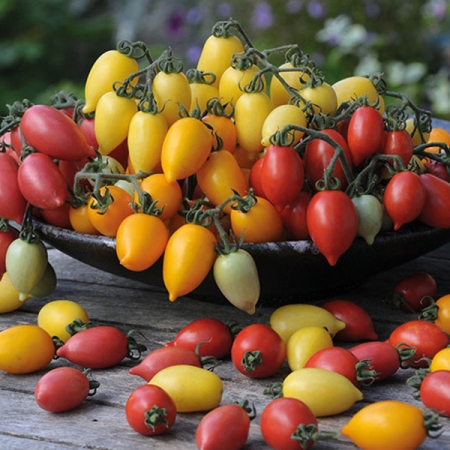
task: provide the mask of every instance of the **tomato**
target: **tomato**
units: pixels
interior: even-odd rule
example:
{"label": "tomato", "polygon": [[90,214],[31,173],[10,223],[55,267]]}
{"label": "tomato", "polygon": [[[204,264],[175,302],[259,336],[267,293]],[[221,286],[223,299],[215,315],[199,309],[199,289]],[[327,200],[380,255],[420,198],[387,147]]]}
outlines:
{"label": "tomato", "polygon": [[275,207],[265,198],[256,196],[256,203],[246,212],[236,209],[232,209],[230,217],[232,229],[236,236],[243,236],[243,242],[273,242],[280,241],[282,237],[283,227],[281,218]]}
{"label": "tomato", "polygon": [[79,304],[71,300],[53,300],[43,306],[39,311],[37,317],[37,324],[52,336],[57,336],[61,341],[66,342],[71,336],[66,327],[73,323],[77,319],[84,323],[89,323],[89,316],[85,309]]}
{"label": "tomato", "polygon": [[0,276],[6,272],[6,253],[8,248],[11,243],[19,237],[19,232],[14,228],[8,226],[3,229],[3,227],[0,227]]}
{"label": "tomato", "polygon": [[136,271],[142,271],[147,269],[153,265],[163,254],[169,237],[169,233],[166,225],[159,217],[145,213],[136,213],[126,217],[120,224],[116,236],[116,253],[120,264],[129,270]]}
{"label": "tomato", "polygon": [[446,165],[438,161],[431,159],[429,159],[424,162],[426,172],[436,176],[448,182],[450,182],[450,174],[448,170]]}
{"label": "tomato", "polygon": [[425,142],[427,142],[430,133],[428,132],[424,132],[424,131],[421,133],[418,126],[417,125],[417,120],[415,117],[411,117],[406,120],[406,128],[405,128],[409,133],[411,136],[413,140],[414,146],[416,146]]}
{"label": "tomato", "polygon": [[212,134],[205,124],[201,121],[192,117],[184,117],[171,125],[165,137],[162,148],[161,159],[161,165],[166,178],[170,182],[186,178],[194,174],[206,161],[210,153],[212,145]]}
{"label": "tomato", "polygon": [[236,126],[232,118],[228,116],[224,115],[219,115],[207,112],[207,114],[202,117],[202,121],[212,127],[214,137],[215,135],[216,143],[213,147],[218,147],[218,142],[217,138],[219,137],[222,143],[222,149],[227,150],[233,153],[237,143],[237,133]]}
{"label": "tomato", "polygon": [[408,171],[397,172],[389,181],[384,192],[383,202],[385,209],[394,224],[394,231],[398,230],[402,226],[415,220],[421,213],[425,205],[427,196],[425,187],[422,178],[414,172]]}
{"label": "tomato", "polygon": [[217,255],[214,246],[216,239],[213,233],[208,229],[201,225],[187,223],[179,228],[170,236],[166,246],[163,259],[163,278],[164,284],[168,292],[170,301],[174,301],[179,297],[189,294],[201,284],[212,268]]}
{"label": "tomato", "polygon": [[50,295],[55,291],[57,282],[56,273],[51,263],[48,262],[45,270],[43,275],[35,286],[31,290],[29,293],[30,296],[37,297],[46,297]]}
{"label": "tomato", "polygon": [[150,436],[159,435],[164,433],[171,429],[176,420],[177,412],[175,403],[169,395],[161,387],[154,385],[147,384],[138,387],[132,391],[125,405],[125,413],[127,421],[131,428],[142,435]]}
{"label": "tomato", "polygon": [[[69,338],[65,344],[57,349],[57,356],[62,357],[75,364],[92,369],[103,369],[117,365],[126,357],[132,357],[133,343],[127,335],[117,328],[105,325],[88,328],[78,332]],[[139,352],[142,346],[138,346],[137,351]]]}
{"label": "tomato", "polygon": [[306,240],[310,238],[309,232],[307,227],[306,218],[306,212],[311,196],[307,191],[302,191],[293,201],[284,206],[280,214],[284,228],[287,234],[287,239],[298,240]]}
{"label": "tomato", "polygon": [[[335,150],[332,145],[327,142],[324,139],[316,138],[309,141],[305,148],[303,159],[305,170],[305,175],[311,188],[316,192],[316,183],[323,178],[325,172],[335,154]],[[352,159],[347,143],[341,134],[337,131],[333,129],[325,129],[320,131],[322,133],[335,141],[343,149],[343,155],[351,169]],[[333,167],[332,176],[340,181],[340,189],[345,189],[348,185],[348,181],[346,176],[340,159],[338,159]]]}
{"label": "tomato", "polygon": [[218,407],[209,412],[202,418],[197,427],[195,435],[196,443],[199,450],[238,450],[242,448],[246,442],[248,437],[250,426],[250,419],[249,415],[242,405],[235,404],[225,404]]}
{"label": "tomato", "polygon": [[402,160],[406,168],[414,153],[414,145],[413,140],[410,134],[405,130],[392,130],[386,132],[383,139],[382,144],[381,153],[387,155],[398,155]]}
{"label": "tomato", "polygon": [[450,334],[450,293],[441,297],[435,302],[435,306],[437,309],[436,313],[436,317],[433,323],[445,332]]}
{"label": "tomato", "polygon": [[195,72],[191,72],[194,74],[192,80],[188,75],[189,84],[191,92],[191,101],[190,105],[189,110],[191,114],[198,110],[200,112],[201,116],[207,109],[208,102],[213,98],[219,98],[219,91],[218,87],[212,85],[213,81],[211,75],[211,74],[197,72],[198,76],[196,79]]}
{"label": "tomato", "polygon": [[333,335],[345,328],[345,324],[342,320],[337,319],[327,310],[319,306],[304,304],[288,304],[277,308],[270,316],[270,325],[282,338],[286,344],[295,331],[308,326],[319,326],[325,328]]}
{"label": "tomato", "polygon": [[361,306],[351,301],[343,299],[335,299],[327,301],[320,306],[328,311],[337,319],[345,323],[345,328],[337,332],[334,338],[344,342],[353,342],[363,340],[377,340],[378,336],[374,329],[374,327],[372,319],[368,312]]}
{"label": "tomato", "polygon": [[361,237],[366,241],[368,245],[372,245],[377,235],[382,229],[384,217],[384,212],[382,204],[375,195],[368,194],[364,194],[352,198],[352,201],[356,209],[358,217],[358,226],[357,235]]}
{"label": "tomato", "polygon": [[79,160],[88,157],[93,157],[95,154],[87,142],[85,137],[76,123],[66,115],[51,106],[45,105],[33,105],[26,110],[21,119],[21,131],[24,138],[28,145],[54,159],[71,160]]}
{"label": "tomato", "polygon": [[173,340],[164,345],[171,347],[171,346],[186,348],[192,351],[196,351],[197,347],[199,347],[197,352],[199,356],[212,356],[218,359],[225,357],[230,354],[233,338],[230,329],[225,323],[218,319],[214,318],[201,318],[193,321],[184,326],[177,334]]}
{"label": "tomato", "polygon": [[21,223],[27,206],[27,202],[22,193],[18,181],[18,172],[19,166],[15,159],[8,154],[0,151],[0,217],[9,220],[13,220],[18,223]]}
{"label": "tomato", "polygon": [[226,33],[217,35],[214,33],[205,41],[196,68],[205,72],[212,72],[217,77],[213,85],[219,87],[220,80],[224,72],[230,65],[233,54],[244,52],[244,47],[242,42],[237,36]]}
{"label": "tomato", "polygon": [[369,106],[360,106],[352,115],[348,126],[347,135],[347,142],[352,158],[353,163],[357,166],[361,164],[366,158],[377,152],[380,148],[384,134],[384,126],[383,117],[377,109]]}
{"label": "tomato", "polygon": [[315,114],[321,113],[327,115],[333,115],[337,109],[337,96],[336,92],[331,85],[323,81],[322,83],[311,86],[304,86],[298,91],[301,98],[300,104],[305,107],[307,103],[312,106],[312,112]]}
{"label": "tomato", "polygon": [[237,137],[240,147],[246,151],[252,153],[257,153],[263,150],[263,145],[261,141],[262,137],[262,131],[264,123],[268,115],[273,109],[273,105],[269,97],[263,92],[243,93],[236,103],[235,108],[235,121],[237,132]]}
{"label": "tomato", "polygon": [[[440,127],[433,127],[427,137],[426,142],[429,143],[444,143],[450,146],[450,132]],[[431,146],[426,148],[426,151],[430,153],[438,153],[444,151],[438,146]]]}
{"label": "tomato", "polygon": [[366,450],[384,450],[388,448],[394,448],[400,450],[412,450],[418,448],[425,439],[427,434],[424,424],[424,413],[420,408],[403,402],[390,400],[376,402],[366,406],[359,410],[341,430],[342,435],[352,440],[355,445]]}
{"label": "tomato", "polygon": [[[247,182],[243,172],[233,154],[226,150],[220,150],[211,153],[205,162],[196,173],[196,177],[199,187],[213,205],[217,206],[223,203],[232,195],[234,191],[241,195],[245,195],[247,188]],[[222,210],[228,214],[231,212],[231,205],[230,201]]]}
{"label": "tomato", "polygon": [[69,219],[72,229],[77,232],[85,234],[97,235],[101,233],[94,227],[89,218],[88,211],[89,207],[86,203],[86,205],[77,206],[77,207],[71,205],[69,209]]}
{"label": "tomato", "polygon": [[172,347],[166,346],[155,349],[145,356],[139,364],[130,368],[129,373],[132,375],[136,375],[149,382],[157,372],[168,366],[180,364],[192,365],[198,367],[202,367],[202,360],[196,352],[187,348],[171,346]]}
{"label": "tomato", "polygon": [[10,143],[14,151],[15,155],[10,155],[14,157],[17,162],[19,161],[19,157],[21,153],[23,145],[22,140],[22,136],[20,128],[20,123],[19,125],[12,129],[10,133]]}
{"label": "tomato", "polygon": [[20,190],[23,196],[29,203],[38,208],[47,209],[51,209],[60,207],[64,204],[68,197],[68,186],[64,177],[49,155],[42,153],[31,153],[22,160],[17,173],[17,179]]}
{"label": "tomato", "polygon": [[[139,71],[139,66],[136,60],[121,53],[117,50],[110,50],[101,54],[93,64],[89,72],[85,85],[85,98],[86,102],[82,112],[86,114],[96,111],[97,104],[102,95],[113,90],[113,84],[117,82],[123,82],[127,76]],[[130,83],[134,86],[137,82],[137,78]]]}
{"label": "tomato", "polygon": [[162,70],[155,75],[152,84],[152,92],[159,108],[163,108],[161,113],[165,118],[169,127],[175,122],[180,119],[179,108],[183,107],[188,111],[190,108],[192,96],[189,82],[186,76],[183,72],[166,72]]}
{"label": "tomato", "polygon": [[264,161],[264,157],[262,157],[257,159],[252,165],[250,169],[249,178],[249,185],[253,190],[254,194],[259,197],[264,197],[265,195],[263,191],[262,184],[261,172]]}
{"label": "tomato", "polygon": [[360,97],[366,97],[368,102],[374,105],[378,98],[378,94],[376,88],[370,79],[362,76],[349,76],[351,77],[344,78],[331,85],[336,93],[338,109],[344,102],[353,102]]}
{"label": "tomato", "polygon": [[295,398],[278,398],[271,401],[263,410],[260,419],[260,427],[263,438],[270,448],[276,450],[291,450],[308,449],[313,445],[316,439],[316,434],[318,430],[318,423],[317,419],[308,406],[301,401]]}
{"label": "tomato", "polygon": [[292,371],[303,368],[310,357],[321,349],[333,346],[333,342],[329,332],[325,328],[318,326],[306,326],[294,332],[287,342],[287,361],[289,366]]}
{"label": "tomato", "polygon": [[95,135],[99,145],[99,150],[101,154],[108,155],[127,138],[130,123],[138,109],[134,98],[129,98],[120,96],[113,90],[102,95],[97,104],[95,116]]}
{"label": "tomato", "polygon": [[264,197],[270,201],[276,208],[279,212],[288,204],[296,199],[303,187],[304,181],[304,169],[302,159],[294,148],[295,147],[287,146],[269,145],[264,156],[261,171],[261,186],[264,193]]}
{"label": "tomato", "polygon": [[31,373],[46,367],[52,360],[54,355],[55,349],[53,341],[49,334],[44,330],[36,325],[18,325],[7,328],[0,332],[0,370],[10,373],[17,374],[22,374]]}
{"label": "tomato", "polygon": [[167,121],[161,113],[153,113],[142,111],[138,111],[133,116],[130,122],[128,132],[128,144],[129,156],[134,172],[151,172],[160,162],[163,142],[168,130],[168,126]]}
{"label": "tomato", "polygon": [[238,308],[250,314],[254,314],[256,310],[256,305],[259,299],[260,293],[260,284],[258,272],[256,264],[250,253],[240,247],[239,249],[227,254],[220,254],[214,262],[213,271],[214,279],[221,292],[229,302]]}
{"label": "tomato", "polygon": [[450,370],[437,370],[426,375],[421,384],[419,394],[420,392],[420,399],[426,407],[438,412],[442,416],[450,417]]}
{"label": "tomato", "polygon": [[125,218],[134,213],[131,206],[132,198],[125,190],[113,185],[101,187],[99,191],[103,201],[105,199],[107,204],[103,206],[99,202],[97,198],[93,196],[89,199],[88,208],[88,217],[93,226],[103,235],[111,237],[115,237],[118,229],[121,223]]}
{"label": "tomato", "polygon": [[284,380],[282,384],[282,393],[284,397],[290,397],[295,398],[305,403],[316,417],[321,417],[339,414],[348,410],[354,403],[363,399],[363,393],[357,388],[345,377],[335,372],[319,368],[301,368],[290,373]]}
{"label": "tomato", "polygon": [[9,278],[15,289],[20,292],[20,299],[24,300],[31,291],[38,283],[44,274],[46,270],[48,262],[48,256],[46,248],[42,241],[30,242],[19,237],[10,244],[6,253],[5,262]]}
{"label": "tomato", "polygon": [[24,300],[19,299],[20,293],[12,284],[10,280],[7,271],[1,275],[0,282],[0,314],[2,314],[14,311],[20,308],[32,295],[27,296]]}
{"label": "tomato", "polygon": [[57,413],[72,410],[78,406],[90,395],[91,387],[90,381],[86,374],[78,369],[70,367],[59,367],[49,371],[39,379],[35,387],[34,394],[35,400],[38,406],[43,409],[50,412]]}
{"label": "tomato", "polygon": [[222,381],[218,375],[206,369],[184,364],[180,364],[167,367],[160,371],[150,380],[149,384],[158,386],[165,390],[173,400],[176,406],[177,412],[195,412],[208,411],[217,407],[220,403],[222,399],[223,385]]}
{"label": "tomato", "polygon": [[393,304],[405,312],[418,311],[430,305],[430,298],[436,298],[437,292],[437,286],[436,281],[433,276],[425,272],[418,272],[404,277],[395,284],[391,298]]}
{"label": "tomato", "polygon": [[331,266],[335,266],[340,256],[347,251],[353,242],[356,236],[358,227],[358,218],[356,209],[352,201],[344,192],[337,190],[327,190],[321,191],[314,195],[308,205],[307,214],[307,226],[312,240]]}
{"label": "tomato", "polygon": [[427,367],[429,364],[428,360],[431,360],[437,352],[450,344],[450,337],[436,325],[430,322],[419,320],[410,320],[398,326],[393,330],[388,339],[388,343],[394,346],[398,346],[401,348],[408,345],[416,349],[415,355],[411,362],[411,367]]}
{"label": "tomato", "polygon": [[372,341],[370,342],[365,342],[349,348],[349,351],[356,356],[359,361],[368,361],[376,374],[374,381],[380,381],[389,378],[394,374],[402,367],[403,363],[401,359],[401,350],[383,341]]}
{"label": "tomato", "polygon": [[448,347],[438,351],[434,356],[431,361],[429,368],[430,372],[432,372],[440,370],[449,370],[450,372],[450,348]]}
{"label": "tomato", "polygon": [[[269,113],[264,122],[262,128],[262,146],[267,147],[271,144],[270,139],[276,133],[282,131],[285,126],[293,125],[304,128],[307,126],[306,116],[302,109],[295,105],[289,104],[284,105],[280,105],[276,107]],[[295,146],[300,141],[304,134],[304,131],[296,130],[290,130],[292,141],[288,143],[291,146]]]}
{"label": "tomato", "polygon": [[418,217],[418,220],[427,225],[438,228],[450,228],[450,182],[447,182],[431,174],[426,173],[419,175],[425,188],[426,194],[426,198],[424,206]]}

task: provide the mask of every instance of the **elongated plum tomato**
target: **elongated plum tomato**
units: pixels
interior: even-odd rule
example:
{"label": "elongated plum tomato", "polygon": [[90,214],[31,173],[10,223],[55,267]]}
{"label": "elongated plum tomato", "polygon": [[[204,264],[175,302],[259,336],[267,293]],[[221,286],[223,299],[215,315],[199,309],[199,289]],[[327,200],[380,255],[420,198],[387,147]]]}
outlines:
{"label": "elongated plum tomato", "polygon": [[57,413],[67,411],[76,408],[86,399],[90,392],[90,382],[86,374],[78,369],[70,367],[59,367],[49,371],[39,379],[35,387],[34,394],[35,400],[38,406],[43,409],[50,412]]}
{"label": "elongated plum tomato", "polygon": [[450,228],[450,183],[431,174],[426,173],[419,175],[425,188],[426,194],[426,200],[423,208],[418,217],[418,220],[432,227],[439,228]]}
{"label": "elongated plum tomato", "polygon": [[52,361],[55,351],[54,343],[50,335],[44,330],[36,325],[16,325],[0,332],[0,370],[10,373],[17,374],[21,374],[32,373],[45,367]]}
{"label": "elongated plum tomato", "polygon": [[14,228],[8,226],[8,229],[0,230],[0,276],[6,272],[6,253],[9,245],[19,237],[19,232]]}
{"label": "elongated plum tomato", "polygon": [[450,370],[437,370],[426,375],[421,384],[420,389],[420,399],[426,407],[437,411],[441,416],[450,417]]}
{"label": "elongated plum tomato", "polygon": [[[246,442],[248,437],[250,426],[250,418],[246,410],[241,405],[235,404],[225,404],[218,407],[207,413],[201,420],[197,427],[195,435],[197,446],[200,450],[212,450],[219,449],[238,450],[242,448]],[[227,430],[226,434],[221,431]]]}
{"label": "elongated plum tomato", "polygon": [[30,146],[54,159],[71,160],[79,160],[88,157],[95,157],[95,153],[89,145],[84,135],[76,123],[66,115],[51,106],[45,105],[33,105],[24,112],[21,121],[21,128],[22,134],[25,140]]}
{"label": "elongated plum tomato", "polygon": [[383,224],[384,213],[382,204],[375,195],[367,194],[353,197],[352,201],[356,209],[358,217],[358,226],[357,235],[361,237],[366,241],[368,245],[372,245],[378,233],[381,231]]}
{"label": "elongated plum tomato", "polygon": [[424,426],[424,413],[420,408],[404,402],[388,400],[373,403],[360,409],[341,430],[342,435],[347,437],[353,441],[358,447],[369,450],[384,450],[390,448],[409,450],[418,448],[427,436],[427,432]]}
{"label": "elongated plum tomato", "polygon": [[21,300],[19,291],[13,286],[10,280],[7,271],[1,276],[0,283],[0,314],[2,314],[17,310],[18,309],[23,306],[28,299],[31,298],[31,295],[27,296],[24,300]]}

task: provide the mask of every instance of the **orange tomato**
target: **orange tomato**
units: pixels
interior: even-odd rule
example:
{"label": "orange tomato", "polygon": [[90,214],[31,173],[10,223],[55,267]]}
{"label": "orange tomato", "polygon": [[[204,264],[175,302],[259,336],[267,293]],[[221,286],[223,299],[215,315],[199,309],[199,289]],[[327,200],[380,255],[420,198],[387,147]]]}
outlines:
{"label": "orange tomato", "polygon": [[[450,146],[450,132],[442,128],[437,127],[431,129],[427,142],[431,143],[436,142],[441,142],[446,144]],[[428,147],[427,146],[426,151],[430,153],[438,153],[442,151],[441,147],[435,146],[431,146],[433,147]]]}
{"label": "orange tomato", "polygon": [[94,227],[89,218],[88,211],[89,208],[88,205],[83,205],[78,207],[70,206],[69,213],[69,217],[70,223],[74,231],[85,234],[92,234],[97,235],[101,233]]}
{"label": "orange tomato", "polygon": [[[234,152],[237,142],[237,132],[235,124],[231,117],[225,116],[216,115],[211,113],[207,113],[202,119],[203,122],[211,126],[213,130],[213,133],[217,142],[218,140],[217,136],[221,139],[222,143],[222,149]],[[218,147],[218,143],[216,143],[214,147]]]}

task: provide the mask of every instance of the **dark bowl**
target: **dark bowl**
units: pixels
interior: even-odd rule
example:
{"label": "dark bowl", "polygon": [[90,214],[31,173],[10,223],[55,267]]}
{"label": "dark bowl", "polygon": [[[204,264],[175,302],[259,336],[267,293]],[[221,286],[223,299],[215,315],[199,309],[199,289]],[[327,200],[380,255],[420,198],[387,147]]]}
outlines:
{"label": "dark bowl", "polygon": [[[402,227],[399,231],[383,233],[377,236],[373,244],[369,245],[361,238],[356,238],[349,250],[340,257],[336,265],[332,267],[311,241],[288,241],[275,243],[247,244],[242,245],[254,258],[259,271],[261,286],[261,304],[274,306],[304,299],[317,299],[332,295],[337,295],[364,281],[369,277],[407,262],[436,249],[450,241],[450,229],[436,229],[418,223]],[[158,287],[164,288],[162,277],[162,258],[151,268],[141,272],[129,271],[119,264],[115,251],[115,239],[101,236],[87,235],[41,223],[36,221],[35,225],[43,240],[55,248],[72,257],[91,266],[112,274]],[[192,297],[207,301],[220,303],[226,301],[216,285],[211,272],[201,285],[192,293]]]}

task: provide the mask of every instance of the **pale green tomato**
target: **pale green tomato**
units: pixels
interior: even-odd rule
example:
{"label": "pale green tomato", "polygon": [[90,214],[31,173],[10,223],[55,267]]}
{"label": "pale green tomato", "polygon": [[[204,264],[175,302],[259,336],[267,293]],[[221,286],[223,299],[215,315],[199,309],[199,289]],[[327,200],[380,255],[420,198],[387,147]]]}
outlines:
{"label": "pale green tomato", "polygon": [[372,245],[376,236],[382,228],[383,224],[383,215],[384,217],[383,207],[380,201],[374,196],[369,194],[365,194],[351,199],[356,209],[358,217],[358,228],[357,232],[358,236],[364,238],[368,245]]}
{"label": "pale green tomato", "polygon": [[57,283],[57,279],[55,271],[52,265],[49,262],[45,271],[43,275],[37,284],[33,288],[30,292],[31,295],[37,297],[45,297],[50,295],[54,292]]}

